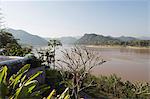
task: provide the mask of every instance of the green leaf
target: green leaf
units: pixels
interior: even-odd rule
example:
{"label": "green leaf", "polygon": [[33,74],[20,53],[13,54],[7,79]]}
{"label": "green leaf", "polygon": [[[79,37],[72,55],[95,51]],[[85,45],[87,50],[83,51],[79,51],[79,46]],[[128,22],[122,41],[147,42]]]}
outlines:
{"label": "green leaf", "polygon": [[39,83],[38,82],[37,80],[33,80],[29,82],[27,82],[23,85],[26,86],[27,86],[34,83],[35,84]]}
{"label": "green leaf", "polygon": [[19,83],[21,76],[22,78],[23,73],[20,74],[16,77],[12,83],[13,84],[13,88],[15,88],[15,86]]}
{"label": "green leaf", "polygon": [[30,95],[33,96],[38,96],[42,94],[51,88],[49,87],[51,86],[47,86],[46,84],[42,85],[37,87],[39,88],[35,88],[37,89]]}
{"label": "green leaf", "polygon": [[32,91],[36,86],[38,82],[39,81],[34,80],[33,81],[29,81],[31,82],[25,84],[26,87],[27,85],[28,93],[32,93]]}
{"label": "green leaf", "polygon": [[30,64],[27,64],[21,68],[17,73],[17,74],[24,73],[28,71],[30,67]]}
{"label": "green leaf", "polygon": [[27,80],[26,84],[27,83],[31,81],[41,74],[42,74],[43,71],[38,71],[38,72],[30,76],[31,77]]}
{"label": "green leaf", "polygon": [[[67,94],[68,94],[69,88],[66,88],[64,92],[60,95],[59,99],[64,99]],[[67,97],[67,99],[68,99],[68,98]]]}
{"label": "green leaf", "polygon": [[20,83],[22,84],[24,81],[26,77],[26,75],[24,75],[23,78],[22,78]]}
{"label": "green leaf", "polygon": [[5,66],[1,69],[0,74],[0,85],[3,81],[3,83],[6,83],[7,71],[8,70],[7,66]]}
{"label": "green leaf", "polygon": [[63,98],[66,99],[70,99],[70,95],[68,94]]}
{"label": "green leaf", "polygon": [[31,65],[27,64],[21,68],[17,73],[17,74],[12,75],[9,80],[12,82],[14,81],[14,78],[15,80],[17,76],[21,74],[23,75],[24,74],[29,70],[30,66]]}
{"label": "green leaf", "polygon": [[24,98],[29,97],[33,90],[36,86],[38,82],[39,81],[34,80],[32,81],[31,81],[27,83],[26,83],[16,90],[16,92],[14,96],[12,97],[16,99],[20,99]]}
{"label": "green leaf", "polygon": [[54,89],[49,95],[47,98],[47,99],[51,99],[54,94],[55,96],[56,90]]}
{"label": "green leaf", "polygon": [[19,94],[20,94],[23,87],[22,85],[21,87],[19,87],[16,91],[15,95],[12,96],[12,99],[18,99]]}

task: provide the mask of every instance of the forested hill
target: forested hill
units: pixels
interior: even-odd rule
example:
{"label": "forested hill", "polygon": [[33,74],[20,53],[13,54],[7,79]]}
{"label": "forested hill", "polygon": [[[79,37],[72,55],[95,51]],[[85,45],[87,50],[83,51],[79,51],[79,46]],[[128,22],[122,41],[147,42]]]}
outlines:
{"label": "forested hill", "polygon": [[12,35],[16,38],[14,39],[19,39],[19,43],[27,45],[38,46],[43,46],[47,45],[47,41],[43,38],[39,36],[35,35],[33,35],[23,30],[17,30],[9,28],[10,29],[5,30],[8,32],[13,34]]}
{"label": "forested hill", "polygon": [[136,38],[132,37],[124,37],[126,36],[116,37],[106,36],[94,34],[84,34],[84,36],[79,39],[76,43],[78,44],[89,45],[116,45],[131,46],[150,46],[150,40],[140,40]]}
{"label": "forested hill", "polygon": [[84,34],[84,36],[80,38],[77,42],[78,44],[82,44],[93,45],[105,44],[110,43],[115,43],[120,42],[120,40],[109,36],[106,36],[94,34]]}

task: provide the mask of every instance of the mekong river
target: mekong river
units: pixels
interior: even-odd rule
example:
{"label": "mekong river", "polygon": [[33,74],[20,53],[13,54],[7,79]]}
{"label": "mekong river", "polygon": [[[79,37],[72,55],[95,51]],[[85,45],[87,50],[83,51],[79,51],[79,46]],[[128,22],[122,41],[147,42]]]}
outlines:
{"label": "mekong river", "polygon": [[[96,75],[97,76],[102,75],[100,74],[105,75],[116,74],[124,80],[135,81],[143,81],[150,82],[150,49],[141,49],[123,48],[106,48],[92,47],[88,47],[90,50],[99,52],[103,59],[107,61],[107,62],[101,65],[96,67],[92,70],[92,74]],[[71,48],[69,47],[71,46],[64,46],[58,49],[56,54],[57,58],[61,57],[62,53],[61,55],[60,50],[67,49]]]}

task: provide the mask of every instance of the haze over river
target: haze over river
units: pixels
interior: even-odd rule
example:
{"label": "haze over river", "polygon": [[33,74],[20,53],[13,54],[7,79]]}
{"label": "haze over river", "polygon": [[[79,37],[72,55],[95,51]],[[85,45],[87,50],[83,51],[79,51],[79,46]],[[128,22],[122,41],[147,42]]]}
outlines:
{"label": "haze over river", "polygon": [[[91,47],[87,47],[93,51],[95,51],[99,52],[103,59],[107,61],[107,62],[101,65],[96,67],[92,70],[92,74],[98,76],[102,74],[103,75],[109,75],[114,73],[116,74],[124,80],[135,81],[143,81],[150,82],[150,49],[142,49],[124,48],[107,48]],[[64,49],[67,49],[71,47],[66,46],[62,48]],[[61,54],[56,54],[59,56],[61,56]],[[61,49],[61,48],[59,49],[60,51]]]}

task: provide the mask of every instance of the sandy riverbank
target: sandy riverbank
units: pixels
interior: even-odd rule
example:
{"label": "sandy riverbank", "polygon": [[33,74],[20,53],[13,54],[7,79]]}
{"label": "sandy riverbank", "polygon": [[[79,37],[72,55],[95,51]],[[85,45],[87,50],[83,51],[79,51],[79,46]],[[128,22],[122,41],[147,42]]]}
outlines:
{"label": "sandy riverbank", "polygon": [[86,47],[97,48],[125,48],[138,49],[149,49],[150,51],[150,47],[137,47],[133,46],[135,47],[131,46],[125,46],[127,47],[121,46],[116,46],[104,45],[103,46],[99,45],[86,45]]}

